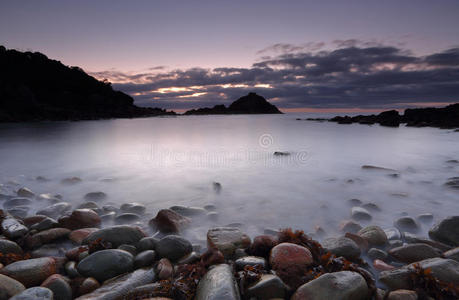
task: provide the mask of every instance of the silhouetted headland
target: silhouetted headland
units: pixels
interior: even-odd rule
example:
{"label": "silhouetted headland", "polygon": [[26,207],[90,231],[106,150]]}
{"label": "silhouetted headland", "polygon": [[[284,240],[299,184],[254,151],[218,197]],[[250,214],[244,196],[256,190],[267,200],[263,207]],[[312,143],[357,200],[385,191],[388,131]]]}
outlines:
{"label": "silhouetted headland", "polygon": [[189,110],[184,113],[186,115],[198,115],[221,114],[283,114],[276,106],[270,103],[263,97],[254,93],[250,93],[247,95],[242,97],[235,101],[228,107],[224,105],[216,105],[211,108],[202,108]]}
{"label": "silhouetted headland", "polygon": [[[394,110],[386,111],[376,115],[360,115],[352,117],[348,116],[338,116],[328,120],[340,124],[350,124],[355,123],[372,125],[370,124],[379,124],[383,126],[397,127],[404,122],[407,126],[422,127],[459,128],[459,103],[454,104],[441,108],[424,108],[406,109],[403,115],[400,115],[398,111]],[[322,121],[325,119],[307,119],[310,120],[315,120]]]}
{"label": "silhouetted headland", "polygon": [[0,122],[12,122],[54,120],[83,120],[113,118],[127,118],[166,115],[175,115],[175,113],[158,108],[139,107],[133,104],[133,98],[122,92],[113,90],[110,83],[100,81],[87,74],[79,67],[69,67],[56,60],[48,59],[44,54],[37,52],[21,52],[0,46]]}

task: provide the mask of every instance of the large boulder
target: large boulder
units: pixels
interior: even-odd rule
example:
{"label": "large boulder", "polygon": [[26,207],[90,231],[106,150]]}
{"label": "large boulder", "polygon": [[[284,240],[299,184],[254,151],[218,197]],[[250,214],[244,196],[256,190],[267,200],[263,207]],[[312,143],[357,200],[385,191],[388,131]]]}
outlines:
{"label": "large boulder", "polygon": [[239,300],[240,298],[239,291],[236,283],[234,279],[232,270],[230,266],[226,264],[220,264],[208,271],[200,281],[197,288],[196,294],[194,300]]}
{"label": "large boulder", "polygon": [[415,273],[415,264],[423,269],[430,269],[431,273],[430,274],[441,281],[455,285],[459,285],[459,262],[450,259],[436,258],[432,258],[424,260],[396,269],[388,271],[384,271],[380,273],[380,281],[384,283],[390,290],[403,289],[409,289],[413,288],[410,276]]}
{"label": "large boulder", "polygon": [[225,257],[229,257],[233,255],[235,250],[238,248],[242,248],[244,249],[250,247],[251,241],[249,237],[239,229],[234,227],[216,227],[208,230],[207,235],[207,243],[209,248],[215,248],[222,252]]}
{"label": "large boulder", "polygon": [[93,277],[101,282],[119,275],[133,270],[133,265],[134,259],[133,255],[126,251],[115,249],[104,250],[98,251],[86,257],[77,264],[77,269],[80,274],[86,277]]}
{"label": "large boulder", "polygon": [[325,274],[299,287],[290,300],[321,300],[325,299],[330,300],[367,300],[369,295],[369,290],[365,280],[359,273],[348,271],[342,271],[338,272]]}
{"label": "large boulder", "polygon": [[429,232],[429,237],[434,240],[456,247],[459,246],[459,216],[452,216],[443,220],[431,228]]}
{"label": "large boulder", "polygon": [[88,244],[97,240],[100,239],[105,242],[110,242],[112,245],[112,247],[118,247],[123,244],[135,244],[146,235],[137,227],[134,227],[126,225],[118,225],[101,229],[90,234],[82,241],[82,244]]}

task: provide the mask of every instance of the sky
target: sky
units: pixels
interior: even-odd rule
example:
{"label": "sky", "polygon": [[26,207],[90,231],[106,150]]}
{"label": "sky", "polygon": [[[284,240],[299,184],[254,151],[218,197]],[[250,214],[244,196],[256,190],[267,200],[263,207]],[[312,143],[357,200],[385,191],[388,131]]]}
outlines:
{"label": "sky", "polygon": [[459,0],[387,0],[383,1],[369,0],[274,1],[270,0],[196,1],[101,1],[32,0],[16,1],[0,0],[0,44],[6,47],[26,51],[38,51],[67,65],[78,66],[99,79],[108,79],[115,88],[130,94],[138,105],[158,107],[178,110],[229,103],[251,91],[257,92],[285,111],[332,109],[364,110],[448,104],[459,100]]}

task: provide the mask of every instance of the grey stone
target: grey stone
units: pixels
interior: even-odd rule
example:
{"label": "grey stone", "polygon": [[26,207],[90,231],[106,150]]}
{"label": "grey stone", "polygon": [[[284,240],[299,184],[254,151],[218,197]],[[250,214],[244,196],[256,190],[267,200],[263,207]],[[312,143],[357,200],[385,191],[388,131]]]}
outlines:
{"label": "grey stone", "polygon": [[204,276],[200,281],[198,285],[196,293],[195,300],[240,300],[239,290],[233,276],[231,267],[226,264],[221,264],[217,265],[207,272]]}
{"label": "grey stone", "polygon": [[5,275],[0,274],[0,298],[6,297],[5,298],[7,299],[24,291],[25,289],[24,285],[18,281],[12,278]]}
{"label": "grey stone", "polygon": [[4,255],[7,254],[11,253],[14,254],[22,254],[23,252],[22,248],[16,243],[13,241],[8,240],[4,239],[0,239],[0,253]]}
{"label": "grey stone", "polygon": [[187,240],[180,236],[174,235],[168,235],[157,242],[155,248],[157,253],[160,258],[167,258],[172,261],[176,261],[193,251],[191,243]]}
{"label": "grey stone", "polygon": [[403,216],[395,221],[394,224],[395,227],[402,231],[410,232],[411,233],[415,233],[419,232],[420,229],[419,226],[415,220],[415,219],[409,216]]}
{"label": "grey stone", "polygon": [[384,231],[378,226],[368,226],[361,229],[358,233],[358,235],[365,239],[368,242],[369,246],[382,246],[386,244],[387,242],[387,237]]}
{"label": "grey stone", "polygon": [[364,208],[360,207],[353,207],[351,210],[351,215],[352,219],[359,221],[369,221],[373,218],[372,217],[369,211]]}
{"label": "grey stone", "polygon": [[1,226],[2,232],[7,238],[11,239],[15,239],[23,237],[28,231],[28,228],[22,224],[17,220],[13,218],[9,218],[7,217],[2,221]]}
{"label": "grey stone", "polygon": [[114,220],[115,224],[121,225],[126,224],[130,224],[136,222],[140,220],[140,216],[136,214],[132,213],[124,213],[115,217]]}
{"label": "grey stone", "polygon": [[80,274],[86,277],[93,277],[101,282],[119,275],[133,270],[133,263],[134,257],[129,252],[116,249],[109,249],[95,252],[86,257],[77,264],[77,269]]}
{"label": "grey stone", "polygon": [[54,219],[57,219],[65,213],[71,210],[71,206],[72,207],[69,203],[65,202],[59,202],[54,204],[53,204],[41,210],[37,211],[37,214],[42,215],[44,215]]}
{"label": "grey stone", "polygon": [[378,259],[384,261],[387,259],[388,255],[386,252],[380,249],[375,248],[371,248],[368,252],[367,254],[369,258],[373,260]]}
{"label": "grey stone", "polygon": [[28,289],[27,289],[13,297],[8,300],[54,300],[53,296],[53,292],[49,289],[44,287],[33,287]]}
{"label": "grey stone", "polygon": [[277,276],[269,274],[265,274],[261,276],[260,280],[251,286],[247,290],[247,296],[254,297],[259,300],[266,300],[276,298],[285,298],[288,290],[288,286],[284,284],[284,282]]}
{"label": "grey stone", "polygon": [[430,258],[439,257],[441,256],[441,252],[439,250],[432,247],[426,244],[419,243],[417,244],[409,244],[389,250],[389,254],[398,260],[405,263],[411,263]]}
{"label": "grey stone", "polygon": [[250,238],[239,229],[234,227],[216,227],[209,230],[207,234],[207,241],[208,247],[212,247],[216,248],[222,252],[225,257],[232,256],[237,248],[241,248],[244,249],[249,247],[251,243]]}
{"label": "grey stone", "polygon": [[449,250],[443,253],[444,258],[451,259],[452,259],[459,262],[459,247],[456,247],[456,248]]}
{"label": "grey stone", "polygon": [[147,208],[143,205],[139,203],[135,203],[135,202],[133,203],[126,203],[122,205],[121,204],[120,210],[125,213],[130,213],[138,215],[142,215],[145,213],[146,209]]}
{"label": "grey stone", "polygon": [[243,270],[245,266],[251,266],[253,267],[258,266],[262,269],[267,269],[267,263],[266,259],[262,257],[252,256],[246,256],[236,260],[235,263],[236,270]]}
{"label": "grey stone", "polygon": [[90,234],[83,240],[82,244],[87,244],[92,242],[100,238],[106,242],[110,242],[113,247],[117,247],[123,244],[135,244],[146,235],[142,232],[139,228],[126,225],[118,225],[104,228],[94,232]]}
{"label": "grey stone", "polygon": [[348,238],[344,237],[340,237],[338,238],[331,238],[325,239],[322,243],[323,248],[339,257],[342,256],[350,260],[358,259],[361,253],[359,246],[352,240]]}
{"label": "grey stone", "polygon": [[299,287],[290,300],[300,300],[304,299],[313,300],[333,299],[346,300],[367,300],[369,295],[369,290],[365,280],[359,273],[348,271],[342,271],[338,272],[325,274]]}
{"label": "grey stone", "polygon": [[429,237],[434,240],[456,247],[459,246],[459,216],[451,216],[443,220],[431,228],[429,232]]}
{"label": "grey stone", "polygon": [[14,198],[7,200],[3,203],[3,207],[6,209],[10,209],[14,208],[18,206],[28,206],[32,204],[32,200],[25,198],[20,197],[18,198]]}
{"label": "grey stone", "polygon": [[134,260],[134,266],[136,269],[138,268],[150,266],[154,263],[156,256],[156,254],[154,250],[145,250],[136,255],[135,259]]}
{"label": "grey stone", "polygon": [[156,245],[159,240],[153,237],[144,237],[137,242],[136,245],[137,250],[141,252],[147,250],[155,250]]}

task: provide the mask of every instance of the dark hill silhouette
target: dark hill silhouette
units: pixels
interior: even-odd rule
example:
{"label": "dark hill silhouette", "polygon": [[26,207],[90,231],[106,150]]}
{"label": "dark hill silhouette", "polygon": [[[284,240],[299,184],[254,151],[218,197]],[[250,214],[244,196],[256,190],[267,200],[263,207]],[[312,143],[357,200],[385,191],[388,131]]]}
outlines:
{"label": "dark hill silhouette", "polygon": [[79,120],[109,118],[126,118],[176,114],[172,112],[167,112],[163,109],[138,107],[133,104],[133,98],[119,91],[114,91],[109,82],[102,82],[87,74],[80,68],[66,66],[59,61],[48,59],[44,54],[37,52],[21,52],[14,50],[8,50],[0,45],[0,122],[11,122],[49,120]]}
{"label": "dark hill silhouette", "polygon": [[228,108],[223,105],[217,105],[212,108],[202,108],[190,110],[183,113],[186,115],[196,115],[219,114],[282,114],[277,107],[268,102],[265,98],[255,93],[249,93],[249,94],[240,98],[232,103]]}
{"label": "dark hill silhouette", "polygon": [[387,111],[383,112],[378,115],[368,115],[370,116],[360,115],[352,117],[346,116],[337,116],[329,120],[341,124],[349,124],[353,123],[368,124],[373,124],[378,123],[383,126],[398,127],[400,123],[404,123],[408,126],[424,127],[427,126],[445,128],[459,128],[459,103],[454,104],[441,108],[424,108],[406,109],[403,115],[400,115],[396,110]]}

